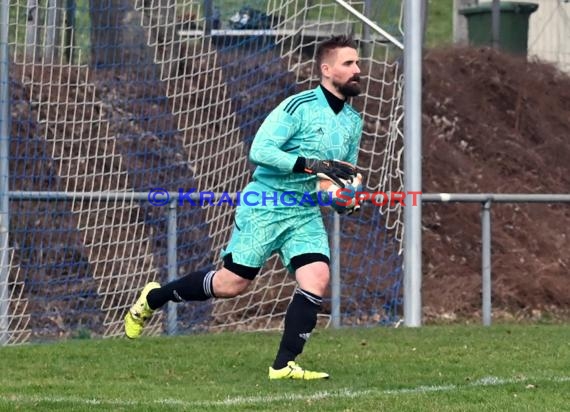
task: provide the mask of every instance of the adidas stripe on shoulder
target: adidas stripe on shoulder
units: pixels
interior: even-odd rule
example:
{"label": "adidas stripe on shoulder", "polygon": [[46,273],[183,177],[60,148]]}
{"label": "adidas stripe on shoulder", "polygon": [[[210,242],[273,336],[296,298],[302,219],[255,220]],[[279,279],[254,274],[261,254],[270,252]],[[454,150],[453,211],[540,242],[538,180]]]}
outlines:
{"label": "adidas stripe on shoulder", "polygon": [[293,115],[296,110],[303,104],[309,102],[318,100],[314,91],[308,91],[308,92],[300,94],[290,99],[285,106],[283,110],[290,115]]}

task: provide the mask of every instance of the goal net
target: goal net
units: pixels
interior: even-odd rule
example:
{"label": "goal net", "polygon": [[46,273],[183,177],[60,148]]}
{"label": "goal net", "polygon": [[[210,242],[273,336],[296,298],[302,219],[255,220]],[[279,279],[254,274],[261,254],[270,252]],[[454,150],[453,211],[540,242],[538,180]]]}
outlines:
{"label": "goal net", "polygon": [[[192,271],[219,266],[219,253],[230,238],[235,208],[230,204],[201,206],[176,199],[176,249],[170,251],[172,220],[168,205],[156,203],[169,193],[190,192],[236,193],[246,185],[253,169],[246,156],[256,131],[270,110],[287,96],[319,84],[313,57],[317,43],[333,34],[352,34],[359,42],[364,93],[352,102],[363,115],[364,124],[359,163],[370,191],[402,192],[402,87],[401,50],[357,17],[362,13],[397,38],[402,38],[400,0],[388,1],[372,6],[370,1],[275,1],[155,0],[62,1],[10,0],[9,31],[9,78],[10,138],[9,161],[9,235],[2,247],[0,282],[0,343],[122,335],[122,318],[144,285],[153,279],[163,283]],[[401,312],[403,211],[400,202],[380,205],[366,204],[357,216],[341,217],[340,291],[341,323],[349,326],[397,323]],[[154,317],[145,334],[225,330],[279,330],[296,283],[273,256],[247,292],[238,298],[179,305]],[[332,296],[328,295],[320,323],[329,324]],[[325,221],[333,237],[333,214],[324,209]]]}

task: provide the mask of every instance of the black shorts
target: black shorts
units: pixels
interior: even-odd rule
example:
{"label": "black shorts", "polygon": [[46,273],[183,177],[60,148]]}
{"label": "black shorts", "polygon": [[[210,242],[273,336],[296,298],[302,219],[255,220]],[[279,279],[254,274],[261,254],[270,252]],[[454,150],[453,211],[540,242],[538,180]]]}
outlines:
{"label": "black shorts", "polygon": [[[223,258],[224,267],[239,276],[252,281],[257,275],[261,269],[261,268],[252,267],[243,265],[233,262],[231,253]],[[318,253],[307,253],[295,256],[291,259],[291,267],[296,270],[305,265],[316,262],[323,262],[330,265],[330,259],[325,255]]]}

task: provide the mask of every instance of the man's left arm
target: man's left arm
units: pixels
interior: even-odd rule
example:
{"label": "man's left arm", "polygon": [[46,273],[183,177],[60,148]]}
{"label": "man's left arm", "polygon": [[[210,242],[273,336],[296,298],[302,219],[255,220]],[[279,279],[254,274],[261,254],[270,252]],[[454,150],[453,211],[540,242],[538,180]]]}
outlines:
{"label": "man's left arm", "polygon": [[351,137],[351,140],[349,144],[349,149],[346,157],[346,161],[356,166],[357,164],[360,144],[362,133],[363,127],[363,123],[361,119],[356,126],[355,124],[353,133]]}

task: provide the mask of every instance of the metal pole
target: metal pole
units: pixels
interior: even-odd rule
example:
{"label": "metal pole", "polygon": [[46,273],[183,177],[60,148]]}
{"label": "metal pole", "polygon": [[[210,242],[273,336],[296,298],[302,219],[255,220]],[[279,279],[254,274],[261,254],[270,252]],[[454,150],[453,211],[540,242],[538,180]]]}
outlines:
{"label": "metal pole", "polygon": [[204,7],[205,29],[205,34],[206,36],[211,35],[213,23],[213,5],[212,0],[204,0]]}
{"label": "metal pole", "polygon": [[482,203],[489,201],[496,203],[570,203],[570,194],[536,194],[524,193],[512,194],[474,193],[422,193],[422,202],[429,202],[448,203],[455,202]]}
{"label": "metal pole", "polygon": [[47,25],[45,29],[44,59],[44,62],[48,64],[53,64],[55,60],[56,46],[56,27],[58,8],[57,0],[47,0],[47,8],[46,15]]}
{"label": "metal pole", "polygon": [[492,3],[492,45],[494,49],[498,50],[500,46],[500,10],[501,6],[500,4],[500,0],[493,0]]}
{"label": "metal pole", "polygon": [[[362,52],[363,58],[368,59],[372,57],[372,51],[371,32],[370,27],[366,24],[363,25],[362,40]],[[370,16],[372,12],[372,3],[371,5],[372,0],[365,0],[364,5],[364,15]]]}
{"label": "metal pole", "polygon": [[400,49],[404,49],[404,45],[397,39],[389,33],[383,29],[374,22],[365,16],[349,4],[344,0],[335,0],[335,2],[347,10],[352,14],[384,37],[393,44]]}
{"label": "metal pole", "polygon": [[341,325],[340,302],[341,304],[340,295],[340,216],[336,213],[334,213],[333,221],[334,221],[332,237],[331,266],[332,267],[331,274],[331,321],[333,328],[339,328]]}
{"label": "metal pole", "polygon": [[9,144],[10,120],[9,66],[8,32],[9,16],[9,0],[2,0],[0,7],[0,344],[6,343],[9,338],[9,293],[8,289],[9,267],[9,185]]}
{"label": "metal pole", "polygon": [[75,59],[76,54],[77,53],[73,51],[76,44],[75,40],[76,24],[75,11],[76,13],[76,4],[75,0],[66,0],[65,17],[65,44],[64,48],[66,57],[68,63],[73,63]]}
{"label": "metal pole", "polygon": [[[177,277],[178,268],[177,265],[177,201],[172,199],[168,205],[167,245],[168,282],[174,281]],[[169,301],[167,309],[167,335],[173,335],[177,333],[177,310],[176,303]]]}
{"label": "metal pole", "polygon": [[39,23],[38,0],[27,0],[26,14],[27,18],[26,25],[25,49],[26,53],[26,63],[31,63],[40,58],[40,51],[38,39],[39,35]]}
{"label": "metal pole", "polygon": [[491,212],[491,201],[487,201],[483,204],[481,217],[482,229],[482,308],[483,326],[491,326]]}
{"label": "metal pole", "polygon": [[468,31],[467,20],[464,16],[459,13],[459,11],[471,5],[473,0],[453,0],[453,43],[457,44],[460,43],[468,43]]}
{"label": "metal pole", "polygon": [[[421,173],[421,154],[422,141],[421,118],[421,107],[422,39],[422,22],[421,9],[415,0],[405,0],[404,21],[404,162],[404,187],[407,192],[413,191],[421,192],[422,188]],[[408,206],[404,208],[404,325],[412,327],[417,327],[421,325],[421,282],[422,278],[421,243],[422,239],[421,226],[421,218],[422,212],[420,195],[417,206]]]}

